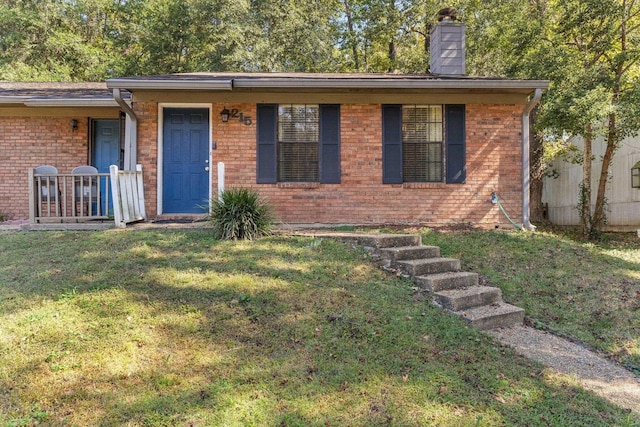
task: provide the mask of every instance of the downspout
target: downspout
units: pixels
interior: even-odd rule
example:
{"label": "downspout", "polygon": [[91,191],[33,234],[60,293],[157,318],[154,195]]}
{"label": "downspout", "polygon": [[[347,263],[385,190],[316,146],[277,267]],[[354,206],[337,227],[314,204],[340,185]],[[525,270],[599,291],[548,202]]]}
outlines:
{"label": "downspout", "polygon": [[532,231],[537,227],[530,223],[530,135],[530,114],[533,109],[539,102],[541,98],[542,92],[542,88],[536,88],[532,99],[528,102],[523,111],[522,116],[522,202],[522,218],[523,228]]}
{"label": "downspout", "polygon": [[119,88],[113,88],[113,96],[115,100],[121,108],[126,113],[125,138],[125,145],[124,150],[125,154],[124,159],[124,170],[131,171],[135,170],[137,159],[137,117],[134,111],[129,104],[125,101],[123,99]]}

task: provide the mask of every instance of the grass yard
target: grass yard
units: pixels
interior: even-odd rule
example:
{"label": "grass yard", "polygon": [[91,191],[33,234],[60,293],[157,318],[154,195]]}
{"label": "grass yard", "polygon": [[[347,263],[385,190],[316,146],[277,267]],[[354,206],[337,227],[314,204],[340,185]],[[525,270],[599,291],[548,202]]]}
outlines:
{"label": "grass yard", "polygon": [[501,288],[505,300],[523,308],[536,326],[549,329],[559,334],[585,343],[640,374],[640,239],[633,233],[605,235],[602,241],[595,243],[584,243],[569,228],[531,233],[457,230],[450,232],[427,231],[423,236],[423,243],[441,246],[442,255],[460,258],[464,269],[480,273],[492,284]]}
{"label": "grass yard", "polygon": [[[640,425],[636,417],[577,387],[573,379],[554,374],[498,345],[487,337],[437,309],[404,278],[393,277],[376,268],[364,253],[333,241],[279,236],[252,242],[220,242],[201,231],[121,231],[0,233],[0,426],[60,425],[203,426],[426,426],[621,426]],[[624,260],[619,249],[599,249],[543,234],[534,236],[499,233],[475,234],[479,240],[469,252],[456,244],[463,236],[428,233],[424,239],[442,243],[445,253],[462,256],[465,268],[475,268],[505,288],[505,295],[514,302],[522,292],[543,292],[539,301],[526,309],[543,323],[544,302],[551,301],[548,311],[556,312],[551,284],[518,292],[516,285],[505,286],[508,277],[537,277],[538,263],[558,263],[557,255],[573,251],[581,275],[592,258],[605,270],[637,285],[639,279],[632,274],[633,259]],[[522,247],[521,238],[541,249],[533,254],[522,254],[518,269],[494,267],[513,248]],[[559,328],[570,314],[563,312],[563,322],[548,320],[550,326]],[[575,307],[585,297],[572,293]],[[478,252],[493,244],[495,251]],[[559,298],[569,305],[568,293]],[[557,264],[564,272],[570,266]]]}

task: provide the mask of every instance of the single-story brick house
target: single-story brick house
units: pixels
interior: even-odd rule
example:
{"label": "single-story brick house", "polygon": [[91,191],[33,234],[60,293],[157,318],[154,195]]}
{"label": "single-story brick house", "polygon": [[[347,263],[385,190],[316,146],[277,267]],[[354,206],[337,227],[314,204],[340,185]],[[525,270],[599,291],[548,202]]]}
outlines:
{"label": "single-story brick house", "polygon": [[528,116],[548,82],[540,81],[466,77],[459,70],[452,73],[441,72],[427,75],[384,74],[198,73],[109,79],[105,84],[36,84],[0,83],[0,171],[0,212],[10,218],[28,217],[28,168],[48,163],[65,172],[80,164],[96,164],[100,169],[113,162],[128,170],[139,164],[143,165],[146,209],[149,219],[182,217],[206,213],[206,201],[216,196],[219,182],[219,163],[224,163],[224,186],[253,187],[272,205],[279,220],[289,224],[448,224],[471,223],[487,226],[506,223],[506,219],[490,201],[493,191],[505,202],[511,216],[528,226]]}

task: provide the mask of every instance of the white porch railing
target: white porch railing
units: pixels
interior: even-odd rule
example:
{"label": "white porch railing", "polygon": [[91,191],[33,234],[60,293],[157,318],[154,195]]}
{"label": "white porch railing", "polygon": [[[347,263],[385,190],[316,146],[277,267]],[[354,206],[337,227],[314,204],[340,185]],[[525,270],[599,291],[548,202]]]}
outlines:
{"label": "white porch railing", "polygon": [[29,169],[30,219],[31,223],[56,222],[76,222],[97,219],[108,219],[113,206],[110,195],[110,182],[108,173],[88,174],[37,174],[34,169]]}
{"label": "white porch railing", "polygon": [[121,171],[115,166],[111,166],[110,173],[81,174],[61,173],[35,173],[35,169],[29,169],[29,211],[31,223],[54,223],[85,222],[91,220],[105,220],[114,219],[117,227],[125,227],[127,223],[146,219],[141,165],[137,165],[136,171]]}

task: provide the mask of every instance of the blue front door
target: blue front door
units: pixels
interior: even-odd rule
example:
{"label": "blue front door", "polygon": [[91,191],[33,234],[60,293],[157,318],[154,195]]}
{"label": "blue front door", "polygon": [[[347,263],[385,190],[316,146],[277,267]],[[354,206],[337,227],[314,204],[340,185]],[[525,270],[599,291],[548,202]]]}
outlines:
{"label": "blue front door", "polygon": [[[109,173],[110,165],[116,165],[121,169],[121,150],[120,127],[120,120],[93,120],[93,149],[92,160],[93,166],[97,168],[99,173]],[[110,177],[101,177],[100,188],[100,201],[101,206],[98,210],[96,205],[93,208],[95,212],[112,214],[113,206],[110,195],[107,191],[107,185],[106,181]]]}
{"label": "blue front door", "polygon": [[163,116],[163,206],[162,213],[204,213],[208,211],[209,183],[209,110],[197,108],[165,108]]}

